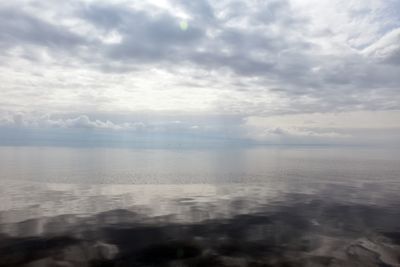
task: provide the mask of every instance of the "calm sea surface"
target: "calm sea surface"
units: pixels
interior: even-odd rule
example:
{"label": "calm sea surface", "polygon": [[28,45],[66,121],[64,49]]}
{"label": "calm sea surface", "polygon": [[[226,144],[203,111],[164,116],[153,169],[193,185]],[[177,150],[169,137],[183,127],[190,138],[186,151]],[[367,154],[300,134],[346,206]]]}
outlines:
{"label": "calm sea surface", "polygon": [[0,266],[53,266],[52,264],[71,264],[54,266],[114,266],[400,266],[400,152],[394,149],[312,147],[263,147],[243,149],[166,150],[146,149],[66,148],[37,147],[0,147]]}

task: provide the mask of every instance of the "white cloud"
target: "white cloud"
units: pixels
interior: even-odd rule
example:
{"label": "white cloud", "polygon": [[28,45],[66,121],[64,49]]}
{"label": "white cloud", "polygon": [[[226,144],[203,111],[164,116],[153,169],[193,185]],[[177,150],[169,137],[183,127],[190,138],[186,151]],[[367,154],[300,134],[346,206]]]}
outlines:
{"label": "white cloud", "polygon": [[146,127],[143,123],[139,122],[131,123],[114,123],[108,120],[92,120],[86,115],[82,115],[72,118],[52,118],[48,115],[36,116],[30,116],[26,114],[20,113],[15,114],[4,114],[0,118],[0,127],[9,127],[32,128],[63,128],[67,129],[69,128],[92,129],[120,130],[139,130]]}
{"label": "white cloud", "polygon": [[396,128],[400,129],[400,110],[395,111],[356,111],[332,113],[321,113],[295,114],[274,116],[262,117],[248,117],[246,120],[246,124],[250,126],[263,127],[267,127],[288,128],[292,127],[303,128],[316,128],[347,129],[355,128],[356,129],[383,129],[387,128],[391,129]]}
{"label": "white cloud", "polygon": [[389,32],[377,41],[366,48],[363,51],[364,54],[369,57],[373,57],[379,60],[386,61],[393,61],[393,63],[400,64],[400,27]]}
{"label": "white cloud", "polygon": [[298,143],[337,143],[358,144],[372,142],[373,135],[379,132],[380,137],[379,142],[388,137],[388,141],[393,141],[393,132],[400,132],[400,111],[379,111],[375,112],[371,111],[356,111],[354,112],[326,113],[306,114],[282,115],[266,117],[250,117],[246,119],[244,126],[247,130],[247,136],[252,139],[269,142]]}
{"label": "white cloud", "polygon": [[66,117],[43,115],[37,115],[33,116],[28,114],[20,113],[15,114],[3,114],[0,117],[0,127],[16,128],[35,129],[50,129],[54,128],[63,129],[102,130],[108,131],[123,132],[145,133],[149,134],[156,133],[191,133],[206,132],[210,130],[209,125],[205,125],[201,126],[193,124],[189,121],[182,122],[182,121],[164,119],[160,121],[140,122],[142,121],[115,122],[105,119],[92,119],[86,115],[81,115],[74,117]]}

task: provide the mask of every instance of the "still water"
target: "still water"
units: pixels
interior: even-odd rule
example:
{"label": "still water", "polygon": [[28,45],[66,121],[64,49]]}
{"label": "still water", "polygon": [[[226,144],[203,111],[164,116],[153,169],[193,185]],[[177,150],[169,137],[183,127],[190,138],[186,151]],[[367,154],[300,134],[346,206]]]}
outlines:
{"label": "still water", "polygon": [[0,266],[400,266],[400,152],[394,149],[313,147],[262,147],[241,149],[167,150],[144,149],[68,148],[36,147],[1,147],[0,155]]}

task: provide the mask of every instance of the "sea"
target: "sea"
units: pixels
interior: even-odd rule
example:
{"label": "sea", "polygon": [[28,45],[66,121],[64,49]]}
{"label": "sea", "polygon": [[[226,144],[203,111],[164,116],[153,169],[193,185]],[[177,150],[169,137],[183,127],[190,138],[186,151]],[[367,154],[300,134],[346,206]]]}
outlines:
{"label": "sea", "polygon": [[255,146],[249,147],[144,149],[146,148],[40,147],[6,146],[0,148],[0,266],[263,266],[400,266],[400,151],[394,148],[321,146]]}

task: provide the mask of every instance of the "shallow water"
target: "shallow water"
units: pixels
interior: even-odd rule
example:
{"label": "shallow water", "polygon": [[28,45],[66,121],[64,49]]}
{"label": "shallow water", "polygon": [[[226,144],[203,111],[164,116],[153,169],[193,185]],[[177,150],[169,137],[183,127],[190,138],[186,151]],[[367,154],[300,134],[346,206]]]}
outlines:
{"label": "shallow water", "polygon": [[370,148],[292,147],[269,147],[241,149],[195,150],[180,150],[24,147],[2,147],[0,151],[1,186],[0,191],[0,266],[399,266],[400,252],[400,153],[395,150]]}

